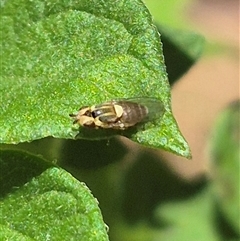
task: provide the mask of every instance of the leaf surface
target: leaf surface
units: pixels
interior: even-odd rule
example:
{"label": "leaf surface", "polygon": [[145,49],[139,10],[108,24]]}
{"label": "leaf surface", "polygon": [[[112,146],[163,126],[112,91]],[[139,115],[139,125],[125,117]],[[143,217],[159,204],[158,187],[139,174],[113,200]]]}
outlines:
{"label": "leaf surface", "polygon": [[[179,130],[171,111],[170,90],[162,50],[162,46],[156,29],[152,22],[150,13],[141,1],[86,1],[42,1],[17,0],[4,2],[1,7],[1,19],[0,39],[2,47],[1,90],[2,106],[1,104],[0,137],[0,143],[16,143],[34,140],[49,136],[60,138],[74,138],[78,133],[78,129],[73,127],[69,114],[75,112],[82,106],[98,104],[111,99],[148,96],[153,97],[163,102],[165,110],[164,116],[154,123],[131,134],[131,139],[148,146],[165,149],[182,156],[190,157],[190,151],[188,145]],[[78,138],[89,138],[80,132]],[[102,135],[108,137],[118,133],[110,133]],[[97,134],[94,138],[103,138]]]}
{"label": "leaf surface", "polygon": [[2,173],[0,181],[1,196],[0,205],[1,220],[0,218],[2,240],[60,240],[64,237],[65,240],[89,240],[104,241],[108,240],[107,232],[96,200],[92,195],[84,183],[79,182],[65,171],[40,158],[24,152],[10,150],[0,151],[0,166]]}

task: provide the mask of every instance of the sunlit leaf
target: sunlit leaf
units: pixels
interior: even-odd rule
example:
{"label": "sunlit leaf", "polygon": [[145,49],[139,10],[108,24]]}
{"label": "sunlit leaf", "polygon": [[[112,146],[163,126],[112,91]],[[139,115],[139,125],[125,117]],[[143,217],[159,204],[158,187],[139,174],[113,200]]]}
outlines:
{"label": "sunlit leaf", "polygon": [[[130,138],[144,145],[164,149],[186,157],[190,157],[190,150],[179,130],[171,111],[170,90],[159,37],[149,12],[142,2],[138,0],[128,1],[86,1],[42,1],[16,0],[2,2],[0,19],[1,23],[0,32],[1,50],[1,98],[0,143],[16,143],[34,140],[49,136],[60,138],[74,138],[78,133],[78,129],[74,129],[69,114],[78,110],[82,106],[91,105],[117,98],[125,98],[146,96],[158,99],[164,103],[165,113],[157,122],[132,134]],[[80,134],[79,138],[86,138]]]}

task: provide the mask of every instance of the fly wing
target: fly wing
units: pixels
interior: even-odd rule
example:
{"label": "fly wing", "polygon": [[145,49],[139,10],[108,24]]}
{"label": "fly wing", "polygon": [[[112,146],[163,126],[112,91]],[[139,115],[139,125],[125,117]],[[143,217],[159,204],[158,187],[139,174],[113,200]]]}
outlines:
{"label": "fly wing", "polygon": [[143,121],[152,121],[158,119],[160,119],[163,115],[165,111],[165,109],[162,101],[158,99],[150,97],[135,97],[131,98],[128,98],[124,99],[114,100],[113,102],[117,103],[119,101],[131,102],[136,103],[143,106],[147,107],[148,111],[148,113],[146,117]]}

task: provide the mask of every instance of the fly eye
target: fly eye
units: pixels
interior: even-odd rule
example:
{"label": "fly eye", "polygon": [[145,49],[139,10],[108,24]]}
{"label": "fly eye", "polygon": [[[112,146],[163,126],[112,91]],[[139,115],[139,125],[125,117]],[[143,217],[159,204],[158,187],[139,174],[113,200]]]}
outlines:
{"label": "fly eye", "polygon": [[95,118],[101,115],[102,114],[101,110],[95,110],[91,112],[93,118]]}

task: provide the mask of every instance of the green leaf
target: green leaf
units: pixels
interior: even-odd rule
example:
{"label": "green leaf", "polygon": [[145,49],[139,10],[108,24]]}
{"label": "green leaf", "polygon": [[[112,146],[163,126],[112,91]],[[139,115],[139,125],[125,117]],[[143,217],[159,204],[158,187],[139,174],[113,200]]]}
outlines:
{"label": "green leaf", "polygon": [[0,240],[5,240],[3,241],[7,240],[22,241],[33,241],[35,240],[31,238],[26,236],[23,234],[17,231],[13,230],[12,229],[0,224]]}
{"label": "green leaf", "polygon": [[212,137],[210,141],[210,150],[211,158],[213,162],[212,164],[213,190],[216,201],[217,204],[224,216],[224,217],[230,225],[235,233],[240,236],[239,226],[240,206],[239,180],[240,160],[240,146],[239,148],[240,140],[240,127],[239,123],[240,117],[240,101],[236,101],[230,105],[221,113],[217,120],[213,130]]}
{"label": "green leaf", "polygon": [[[73,138],[78,134],[78,130],[73,128],[69,114],[76,111],[82,106],[97,104],[111,99],[147,96],[161,100],[164,104],[165,114],[158,122],[131,134],[132,139],[144,145],[165,149],[180,155],[187,157],[191,156],[188,145],[179,130],[171,111],[170,92],[162,50],[157,31],[154,26],[149,12],[142,2],[138,0],[126,1],[86,1],[42,1],[17,0],[3,2],[1,6],[1,17],[0,40],[2,45],[1,68],[1,100],[0,143],[16,143],[34,140],[49,136],[60,138]],[[80,132],[79,138],[88,138]],[[95,138],[103,137],[96,134]],[[128,134],[126,130],[122,135]],[[109,137],[110,133],[104,136]]]}
{"label": "green leaf", "polygon": [[1,236],[6,240],[37,240],[60,240],[64,237],[65,240],[108,240],[106,229],[96,200],[85,185],[79,182],[69,174],[60,168],[56,167],[42,159],[24,152],[9,150],[2,150],[0,154],[0,168],[3,174],[0,181],[1,195],[0,210],[1,216],[0,220],[1,228]]}
{"label": "green leaf", "polygon": [[198,60],[203,51],[204,44],[205,42],[204,37],[200,35],[191,31],[177,29],[162,25],[158,25],[158,29],[161,34],[161,38],[163,45],[163,51],[167,68],[169,82],[172,86],[184,73],[186,73],[191,66]]}
{"label": "green leaf", "polygon": [[188,240],[201,241],[205,240],[212,241],[216,241],[220,239],[214,227],[213,216],[213,206],[212,197],[207,189],[190,199],[175,203],[169,203],[160,207],[159,208],[156,213],[159,220],[163,220],[168,223],[164,231],[162,237],[161,235],[162,240],[175,241],[184,241]]}
{"label": "green leaf", "polygon": [[145,2],[147,6],[152,14],[156,22],[163,24],[165,24],[172,27],[182,28],[186,29],[187,27],[191,27],[193,26],[192,22],[189,21],[189,17],[186,13],[186,9],[189,9],[192,5],[192,0],[183,0],[179,1],[173,0],[164,1],[152,0],[145,0]]}
{"label": "green leaf", "polygon": [[161,205],[155,211],[155,218],[153,223],[149,222],[149,220],[142,220],[133,224],[127,224],[120,220],[116,229],[117,233],[113,236],[113,240],[119,241],[123,240],[128,241],[153,241],[157,240],[178,241],[186,241],[188,240],[201,241],[205,240],[210,241],[219,241],[219,236],[215,229],[213,221],[212,213],[214,205],[208,192],[205,191],[200,193],[194,197],[180,201],[169,202]]}

